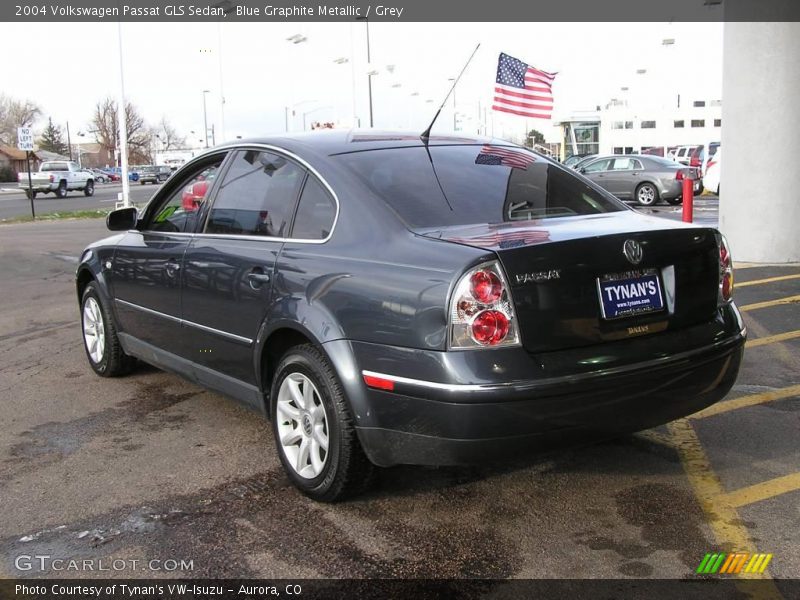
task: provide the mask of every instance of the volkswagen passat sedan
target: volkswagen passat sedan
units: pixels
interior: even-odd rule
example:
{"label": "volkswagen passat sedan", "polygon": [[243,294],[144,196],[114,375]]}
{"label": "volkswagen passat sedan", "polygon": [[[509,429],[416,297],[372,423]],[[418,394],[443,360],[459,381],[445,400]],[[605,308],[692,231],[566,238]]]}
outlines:
{"label": "volkswagen passat sedan", "polygon": [[[731,254],[718,230],[640,215],[585,178],[540,155],[499,140],[335,131],[241,142],[213,149],[189,162],[159,189],[142,213],[132,208],[113,211],[106,222],[116,234],[85,249],[76,274],[86,352],[92,368],[102,377],[125,374],[138,358],[239,400],[270,418],[280,459],[293,483],[311,497],[329,502],[364,488],[375,465],[452,465],[493,457],[508,458],[553,434],[615,434],[648,428],[700,410],[722,398],[735,383],[746,333],[732,298]],[[200,198],[184,203],[186,189]]]}

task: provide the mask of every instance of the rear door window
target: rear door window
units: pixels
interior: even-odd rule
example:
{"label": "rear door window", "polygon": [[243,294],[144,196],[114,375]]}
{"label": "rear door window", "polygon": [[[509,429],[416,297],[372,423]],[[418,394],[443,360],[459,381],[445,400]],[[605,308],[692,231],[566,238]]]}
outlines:
{"label": "rear door window", "polygon": [[609,159],[603,159],[589,164],[583,167],[585,173],[592,173],[604,171],[608,170],[610,166],[611,160]]}
{"label": "rear door window", "polygon": [[270,152],[254,150],[238,151],[224,177],[210,211],[205,232],[210,233],[275,237],[288,237],[288,227],[305,173],[303,169],[286,158]]}
{"label": "rear door window", "polygon": [[475,145],[417,146],[346,153],[335,157],[379,197],[385,200],[411,228],[425,228],[455,225],[494,223],[562,216],[584,215],[626,210],[620,202],[589,184],[569,170],[527,150],[516,146]]}
{"label": "rear door window", "polygon": [[336,205],[332,197],[316,177],[309,175],[301,195],[294,223],[291,237],[295,239],[320,240],[327,238],[331,233],[336,214]]}

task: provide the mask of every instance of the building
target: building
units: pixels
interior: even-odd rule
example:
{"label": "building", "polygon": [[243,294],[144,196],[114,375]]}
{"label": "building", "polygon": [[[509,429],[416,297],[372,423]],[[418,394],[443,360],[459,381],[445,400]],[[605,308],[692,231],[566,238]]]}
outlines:
{"label": "building", "polygon": [[704,145],[708,147],[709,142],[719,142],[721,138],[722,114],[722,104],[720,99],[695,99],[687,101],[678,96],[673,106],[660,106],[644,103],[634,103],[627,99],[612,99],[603,107],[599,107],[594,111],[577,111],[553,123],[561,128],[562,150],[562,159],[575,154],[628,154],[645,152],[665,155],[670,148],[681,145]]}
{"label": "building", "polygon": [[[10,181],[16,181],[18,174],[28,171],[26,152],[10,146],[0,145],[0,181],[7,179]],[[30,165],[31,171],[37,171],[41,161],[38,155],[32,151]]]}
{"label": "building", "polygon": [[114,152],[109,150],[100,144],[96,143],[87,143],[73,144],[73,154],[75,161],[85,168],[105,168],[115,166],[116,164]]}

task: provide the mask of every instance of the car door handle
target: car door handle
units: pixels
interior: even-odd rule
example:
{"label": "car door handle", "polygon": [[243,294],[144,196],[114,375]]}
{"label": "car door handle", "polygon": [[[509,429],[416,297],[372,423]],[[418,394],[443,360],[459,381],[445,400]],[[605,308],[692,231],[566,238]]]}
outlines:
{"label": "car door handle", "polygon": [[260,267],[255,267],[247,276],[251,288],[256,289],[260,288],[262,284],[269,283],[270,279],[270,275],[264,272]]}
{"label": "car door handle", "polygon": [[164,267],[166,271],[168,276],[174,276],[180,269],[180,264],[173,259],[169,259],[166,263]]}

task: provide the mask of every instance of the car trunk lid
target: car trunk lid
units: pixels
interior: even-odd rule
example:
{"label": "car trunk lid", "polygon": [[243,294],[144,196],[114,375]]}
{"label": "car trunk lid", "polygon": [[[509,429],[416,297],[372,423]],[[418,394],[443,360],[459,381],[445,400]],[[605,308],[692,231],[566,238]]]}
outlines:
{"label": "car trunk lid", "polygon": [[[719,256],[714,229],[685,225],[626,211],[576,218],[559,218],[487,225],[459,226],[418,232],[423,235],[493,251],[497,254],[508,277],[524,347],[533,352],[565,349],[688,327],[713,318],[717,307]],[[629,241],[641,249],[641,261],[634,265],[623,249]],[[646,287],[651,300],[636,299]],[[601,301],[601,293],[608,297],[605,303]]]}

